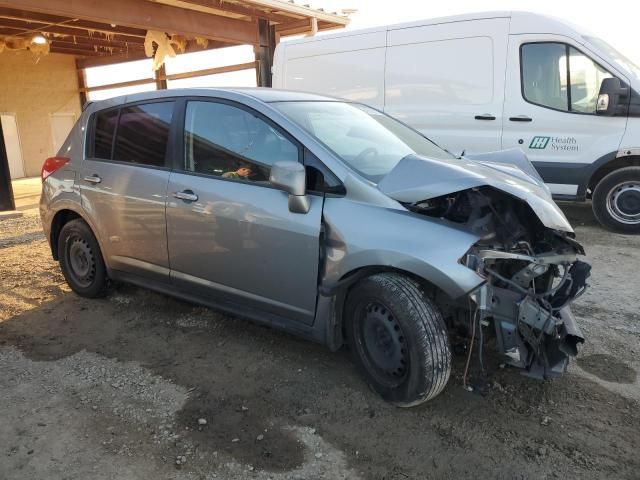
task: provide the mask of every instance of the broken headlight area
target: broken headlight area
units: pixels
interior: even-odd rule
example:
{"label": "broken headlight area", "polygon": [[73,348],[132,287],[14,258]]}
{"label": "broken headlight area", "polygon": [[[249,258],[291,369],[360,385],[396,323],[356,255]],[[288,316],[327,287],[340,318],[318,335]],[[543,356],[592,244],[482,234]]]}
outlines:
{"label": "broken headlight area", "polygon": [[465,311],[452,316],[454,325],[469,319],[494,331],[498,351],[505,355],[507,363],[525,369],[530,376],[544,378],[563,373],[566,369],[569,357],[577,355],[577,345],[584,340],[568,306],[586,290],[591,266],[577,258],[584,250],[571,233],[556,231],[545,227],[526,203],[509,195],[491,188],[487,187],[466,190],[413,205],[411,210],[452,222],[481,238],[460,261],[487,281],[470,294],[471,306]]}

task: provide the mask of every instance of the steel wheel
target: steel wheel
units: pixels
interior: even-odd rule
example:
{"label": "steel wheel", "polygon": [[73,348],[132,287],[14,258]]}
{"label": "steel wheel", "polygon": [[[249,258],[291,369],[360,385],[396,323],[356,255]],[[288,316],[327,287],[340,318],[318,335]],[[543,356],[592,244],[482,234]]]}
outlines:
{"label": "steel wheel", "polygon": [[77,236],[70,239],[68,243],[67,256],[71,271],[79,285],[86,288],[91,285],[95,276],[96,265],[94,256],[88,243],[80,237]]}
{"label": "steel wheel", "polygon": [[617,221],[622,223],[631,225],[640,224],[640,182],[627,181],[619,184],[612,188],[608,193],[606,201],[606,207],[609,214]]}
{"label": "steel wheel", "polygon": [[377,300],[360,304],[357,315],[358,331],[360,332],[358,345],[368,362],[373,372],[381,383],[391,387],[399,385],[404,381],[408,371],[408,357],[404,335],[401,327],[389,309]]}
{"label": "steel wheel", "polygon": [[60,231],[56,246],[62,272],[70,287],[81,296],[92,298],[104,295],[108,285],[106,268],[99,245],[89,226],[82,219],[74,219],[65,224]]}

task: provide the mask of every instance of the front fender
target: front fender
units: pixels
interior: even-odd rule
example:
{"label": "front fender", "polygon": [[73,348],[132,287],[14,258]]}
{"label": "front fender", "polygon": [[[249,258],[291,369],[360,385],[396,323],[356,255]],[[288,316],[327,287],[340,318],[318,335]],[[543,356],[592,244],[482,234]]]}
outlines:
{"label": "front fender", "polygon": [[403,210],[383,208],[345,199],[326,198],[324,210],[324,220],[326,232],[325,261],[322,284],[330,287],[352,271],[366,267],[388,267],[406,271],[426,280],[440,289],[453,299],[463,296],[483,283],[484,279],[459,262],[479,237],[435,219],[431,219]]}

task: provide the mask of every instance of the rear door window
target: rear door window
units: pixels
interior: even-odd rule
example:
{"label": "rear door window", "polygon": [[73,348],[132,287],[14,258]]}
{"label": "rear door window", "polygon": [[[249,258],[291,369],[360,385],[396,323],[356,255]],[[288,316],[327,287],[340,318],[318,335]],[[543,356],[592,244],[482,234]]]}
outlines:
{"label": "rear door window", "polygon": [[123,107],[121,111],[116,132],[116,137],[113,156],[114,160],[159,167],[164,167],[170,128],[172,119],[174,102],[158,102],[146,104],[139,104]]}
{"label": "rear door window", "polygon": [[114,132],[118,117],[119,109],[107,110],[109,111],[98,112],[96,115],[94,133],[94,142],[93,157],[103,159],[111,159]]}

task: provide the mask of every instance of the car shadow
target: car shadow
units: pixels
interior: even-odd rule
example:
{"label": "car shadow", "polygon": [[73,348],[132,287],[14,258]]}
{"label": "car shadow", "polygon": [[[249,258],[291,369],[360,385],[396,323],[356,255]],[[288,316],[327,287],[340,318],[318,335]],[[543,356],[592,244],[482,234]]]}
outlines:
{"label": "car shadow", "polygon": [[[472,393],[461,387],[466,354],[455,357],[453,373],[446,390],[433,401],[413,409],[399,409],[385,403],[369,390],[349,360],[348,352],[329,353],[324,347],[257,325],[132,286],[118,286],[104,299],[88,300],[66,292],[50,302],[16,316],[0,324],[0,344],[15,346],[28,358],[38,362],[56,361],[84,350],[123,362],[133,361],[189,391],[188,399],[176,416],[179,431],[202,451],[227,453],[240,462],[273,472],[294,470],[306,461],[305,447],[287,427],[308,426],[345,453],[350,463],[363,472],[365,478],[420,478],[427,467],[433,476],[474,474],[492,476],[498,467],[505,478],[527,472],[536,477],[544,472],[538,451],[551,451],[563,466],[559,472],[571,476],[615,471],[621,477],[640,468],[640,461],[634,453],[640,424],[640,413],[637,404],[576,375],[543,382],[522,377],[516,370],[499,367],[499,360],[488,354],[484,360],[490,373],[485,377],[480,374],[475,350],[469,379],[476,387]],[[606,415],[584,415],[608,404]],[[199,418],[207,418],[207,427],[197,428]],[[264,432],[264,439],[256,442],[256,434]]]}

